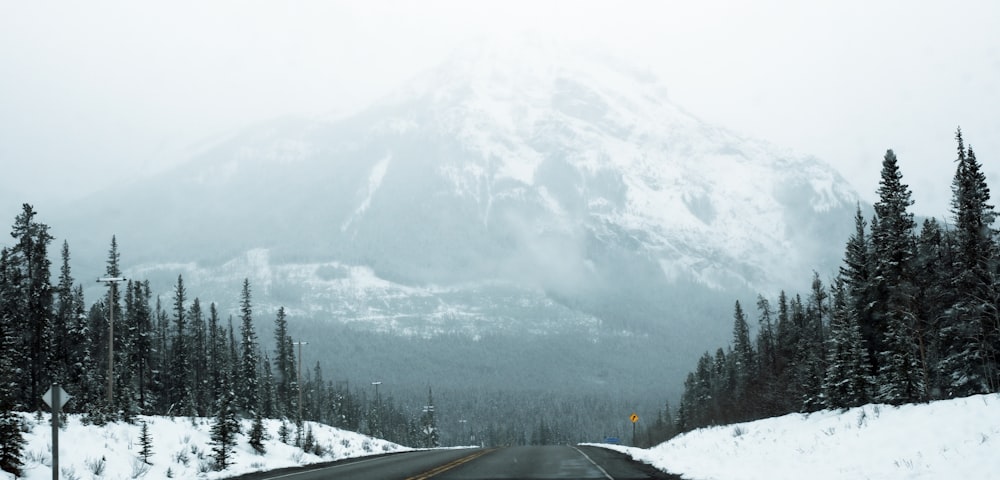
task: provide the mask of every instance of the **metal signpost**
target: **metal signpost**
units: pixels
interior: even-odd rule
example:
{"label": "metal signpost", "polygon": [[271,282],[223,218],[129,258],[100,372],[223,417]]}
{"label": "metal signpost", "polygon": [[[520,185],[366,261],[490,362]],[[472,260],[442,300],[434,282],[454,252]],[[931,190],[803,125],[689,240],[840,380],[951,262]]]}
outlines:
{"label": "metal signpost", "polygon": [[51,407],[52,417],[52,476],[53,480],[58,480],[59,476],[58,456],[59,452],[58,436],[59,428],[59,417],[61,409],[72,397],[62,389],[58,383],[53,383],[49,390],[42,396],[42,400]]}
{"label": "metal signpost", "polygon": [[637,446],[636,443],[636,425],[639,419],[638,415],[634,413],[633,412],[630,416],[630,421],[632,422],[633,428],[633,446]]}

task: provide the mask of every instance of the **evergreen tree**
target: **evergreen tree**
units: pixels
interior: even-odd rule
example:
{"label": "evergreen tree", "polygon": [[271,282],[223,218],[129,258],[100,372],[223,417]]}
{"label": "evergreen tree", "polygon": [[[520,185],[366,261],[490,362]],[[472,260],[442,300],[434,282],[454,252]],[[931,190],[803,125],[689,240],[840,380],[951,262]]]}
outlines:
{"label": "evergreen tree", "polygon": [[284,307],[279,307],[275,321],[275,363],[277,372],[276,387],[276,401],[278,414],[284,417],[290,416],[294,410],[294,400],[297,390],[295,361],[293,343],[287,329],[287,321]]}
{"label": "evergreen tree", "polygon": [[217,413],[211,429],[211,441],[214,446],[212,450],[216,468],[223,471],[232,463],[237,437],[241,431],[235,408],[235,393],[226,383],[223,394],[218,401]]}
{"label": "evergreen tree", "polygon": [[944,350],[943,368],[951,374],[946,380],[946,393],[949,397],[996,391],[1000,386],[997,370],[999,314],[997,310],[999,298],[996,278],[997,258],[996,230],[992,227],[996,215],[990,202],[990,193],[981,167],[971,147],[965,149],[960,129],[955,133],[958,144],[958,164],[953,184],[952,212],[955,220],[954,289],[957,295],[952,312],[941,332]]}
{"label": "evergreen tree", "polygon": [[249,444],[257,453],[262,455],[266,453],[266,449],[264,445],[264,442],[267,438],[263,422],[263,418],[260,414],[254,416],[254,420],[249,435]]}
{"label": "evergreen tree", "polygon": [[830,333],[827,339],[827,366],[823,381],[824,403],[825,408],[845,408],[863,405],[869,400],[870,384],[868,370],[867,353],[859,327],[849,307],[846,290],[846,283],[843,278],[838,278],[833,287],[833,304],[831,312]]}
{"label": "evergreen tree", "polygon": [[940,332],[942,327],[947,321],[948,312],[954,304],[955,292],[948,287],[953,277],[950,242],[947,235],[935,219],[926,219],[923,224],[917,243],[917,254],[915,259],[914,274],[916,290],[916,335],[922,366],[922,373],[931,399],[940,399],[945,388],[941,368],[941,343]]}
{"label": "evergreen tree", "polygon": [[799,334],[799,328],[793,320],[789,303],[786,292],[780,291],[778,301],[778,313],[776,333],[776,349],[777,355],[775,373],[777,385],[785,386],[780,393],[781,401],[780,411],[787,412],[797,410],[798,400],[797,389],[793,380],[794,366]]}
{"label": "evergreen tree", "polygon": [[19,402],[32,410],[40,410],[41,396],[50,382],[49,359],[52,332],[53,290],[50,284],[50,262],[47,256],[47,248],[53,237],[48,233],[49,227],[36,219],[37,214],[31,205],[23,204],[22,213],[16,217],[11,233],[16,242],[8,254],[8,262],[19,271],[16,286],[12,293],[21,306],[17,323],[13,326],[18,329],[22,344],[19,348],[26,352],[17,368],[25,373],[25,381],[20,382],[21,392]]}
{"label": "evergreen tree", "polygon": [[265,354],[262,359],[258,370],[263,371],[260,387],[261,415],[266,418],[272,418],[276,417],[276,407],[275,380],[273,374],[269,357]]}
{"label": "evergreen tree", "polygon": [[174,333],[171,344],[169,386],[170,409],[173,414],[184,416],[191,416],[195,414],[192,390],[193,382],[187,321],[188,321],[187,311],[185,306],[186,292],[182,278],[179,274],[174,293]]}
{"label": "evergreen tree", "polygon": [[880,400],[891,403],[906,402],[926,398],[920,373],[919,353],[912,346],[917,343],[914,339],[915,324],[914,305],[915,296],[914,280],[912,276],[912,260],[915,254],[914,222],[913,215],[907,209],[913,204],[908,186],[903,183],[897,160],[892,150],[888,150],[883,160],[882,177],[878,191],[879,201],[874,204],[877,222],[873,222],[872,241],[874,248],[874,282],[876,286],[876,311],[873,319],[875,329],[880,335],[876,348],[876,355],[880,387]]}
{"label": "evergreen tree", "polygon": [[134,349],[134,360],[136,380],[138,388],[138,408],[140,412],[146,412],[154,406],[148,396],[148,391],[152,385],[152,370],[154,363],[154,342],[153,314],[150,304],[152,296],[150,285],[148,281],[130,283],[134,303],[130,309],[130,321],[135,328]]}
{"label": "evergreen tree", "polygon": [[843,263],[839,271],[839,276],[844,282],[846,301],[860,329],[867,352],[869,375],[874,376],[877,372],[877,361],[874,356],[878,353],[877,347],[881,344],[881,333],[874,323],[873,308],[875,296],[875,286],[872,278],[872,247],[866,232],[866,223],[859,204],[856,209],[855,220],[855,231],[848,240]]}
{"label": "evergreen tree", "polygon": [[141,426],[140,439],[140,455],[142,458],[144,463],[151,464],[149,460],[150,456],[153,454],[152,443],[152,437],[149,431],[148,422],[143,421]]}
{"label": "evergreen tree", "polygon": [[248,414],[252,415],[259,410],[259,386],[258,365],[260,361],[258,356],[259,348],[252,320],[251,297],[249,279],[244,279],[241,297],[241,329],[242,345],[240,362],[241,368],[241,375],[238,382],[241,403],[240,407]]}
{"label": "evergreen tree", "polygon": [[748,391],[751,380],[757,373],[754,368],[755,364],[755,357],[750,338],[749,327],[745,315],[739,302],[737,301],[734,308],[733,349],[731,358],[733,363],[733,389],[731,397],[735,418],[740,419],[746,418],[750,413],[750,405],[744,405],[750,402]]}
{"label": "evergreen tree", "polygon": [[209,322],[208,329],[209,335],[208,358],[207,363],[211,385],[210,392],[213,399],[220,398],[223,392],[224,380],[230,369],[228,362],[228,349],[226,332],[219,320],[218,311],[215,303],[211,303],[209,310]]}
{"label": "evergreen tree", "polygon": [[779,372],[778,367],[779,363],[776,327],[770,302],[762,296],[758,296],[757,306],[759,315],[758,323],[757,348],[757,374],[752,383],[756,389],[755,396],[759,399],[754,407],[756,412],[764,416],[770,416],[785,412],[781,408],[781,400],[778,385]]}
{"label": "evergreen tree", "polygon": [[17,300],[19,300],[17,277],[17,269],[11,264],[9,250],[4,247],[0,252],[0,469],[18,476],[21,474],[22,463],[21,456],[25,443],[17,416],[13,412],[16,406],[16,393],[19,389],[19,379],[14,369],[16,363],[19,344],[15,327],[17,311]]}
{"label": "evergreen tree", "polygon": [[171,367],[172,369],[170,334],[170,317],[163,307],[161,299],[158,295],[155,305],[155,323],[154,346],[152,361],[152,372],[151,393],[157,412],[167,412],[171,410],[172,398]]}
{"label": "evergreen tree", "polygon": [[[193,301],[188,313],[189,323],[189,356],[191,364],[201,366],[207,365],[207,340],[206,325],[203,312],[201,307],[200,300],[196,297]],[[192,389],[192,401],[195,412],[198,416],[206,416],[211,409],[212,399],[210,389],[209,372],[204,368],[193,368],[191,373]]]}
{"label": "evergreen tree", "polygon": [[68,242],[64,241],[61,252],[62,263],[60,269],[59,282],[55,291],[55,313],[53,317],[53,330],[51,351],[52,377],[53,381],[72,388],[70,384],[70,371],[72,367],[72,345],[70,341],[70,331],[75,322],[75,315],[77,315],[70,264],[70,254]]}

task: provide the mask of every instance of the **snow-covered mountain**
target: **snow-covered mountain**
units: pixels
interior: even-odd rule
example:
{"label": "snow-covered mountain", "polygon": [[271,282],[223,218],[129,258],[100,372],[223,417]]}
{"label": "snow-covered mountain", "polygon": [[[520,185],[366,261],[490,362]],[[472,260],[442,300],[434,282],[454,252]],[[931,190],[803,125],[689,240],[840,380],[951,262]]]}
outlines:
{"label": "snow-covered mountain", "polygon": [[[272,259],[339,261],[372,268],[378,275],[407,283],[447,284],[499,278],[560,291],[577,291],[581,286],[605,288],[608,280],[635,267],[669,282],[685,280],[721,290],[734,287],[768,291],[803,281],[813,269],[823,270],[839,257],[857,195],[836,171],[815,159],[798,156],[702,122],[670,101],[660,81],[623,64],[536,40],[527,46],[493,45],[468,49],[369,110],[340,120],[287,119],[261,125],[211,147],[192,162],[134,189],[122,206],[120,192],[106,224],[142,262],[168,260],[149,243],[162,243],[167,235],[180,252],[198,252],[193,258],[171,260],[226,261],[254,248],[272,249]],[[158,220],[142,232],[121,231],[125,225],[148,223],[150,216]]]}
{"label": "snow-covered mountain", "polygon": [[[470,338],[503,333],[573,334],[572,340],[599,340],[601,331],[647,342],[626,347],[680,366],[727,339],[733,299],[807,286],[813,272],[833,273],[852,225],[857,195],[836,171],[815,158],[799,156],[701,121],[671,101],[663,84],[647,73],[616,60],[537,40],[469,47],[370,108],[344,118],[284,118],[259,125],[205,146],[187,165],[88,199],[48,219],[57,238],[68,238],[80,276],[101,273],[112,234],[116,235],[127,275],[149,279],[162,298],[169,299],[178,274],[183,274],[190,295],[219,303],[223,311],[236,308],[240,282],[249,276],[262,319],[281,304],[297,316],[421,336],[458,332]],[[678,368],[654,379],[605,375],[630,384],[679,383],[684,372]],[[625,369],[632,357],[615,355]],[[102,293],[93,285],[88,300]]]}

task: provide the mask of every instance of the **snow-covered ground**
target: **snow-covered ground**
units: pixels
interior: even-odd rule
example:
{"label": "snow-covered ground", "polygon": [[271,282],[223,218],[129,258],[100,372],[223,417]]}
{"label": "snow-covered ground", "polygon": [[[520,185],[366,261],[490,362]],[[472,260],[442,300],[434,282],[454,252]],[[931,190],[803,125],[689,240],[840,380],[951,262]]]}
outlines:
{"label": "snow-covered ground", "polygon": [[[1000,395],[993,394],[922,404],[900,406],[870,405],[842,411],[823,411],[807,415],[793,414],[759,421],[695,430],[650,449],[600,445],[623,452],[666,471],[697,480],[866,479],[955,479],[983,480],[1000,478]],[[140,417],[135,424],[113,423],[103,427],[82,424],[78,415],[70,415],[68,425],[59,432],[61,479],[203,478],[218,479],[246,473],[361,456],[409,450],[392,443],[310,422],[314,437],[327,453],[323,456],[312,455],[278,440],[279,421],[266,421],[269,438],[266,455],[257,455],[248,445],[246,435],[240,435],[232,466],[221,472],[211,470],[210,418]],[[29,431],[26,435],[24,480],[51,480],[51,430],[48,413],[39,420],[32,414],[22,414]],[[152,440],[151,466],[141,462],[141,421],[147,422]],[[0,472],[0,480],[14,479],[12,475]],[[242,431],[249,432],[250,422],[245,420]]]}
{"label": "snow-covered ground", "polygon": [[886,405],[869,405],[842,411],[823,411],[807,415],[793,414],[751,422],[696,430],[649,449],[605,445],[601,446],[625,452],[637,459],[669,472],[680,474],[686,479],[713,480],[849,479],[853,480],[876,479],[962,479],[977,480],[1000,479],[1000,394],[990,394],[936,402],[895,407]]}
{"label": "snow-covered ground", "polygon": [[[167,478],[188,479],[198,478],[211,479],[225,478],[249,472],[309,464],[346,458],[409,450],[404,447],[389,442],[307,421],[312,430],[313,436],[326,453],[320,456],[305,453],[300,449],[280,442],[278,433],[281,423],[276,420],[264,421],[270,439],[265,442],[266,455],[259,455],[249,446],[246,435],[250,430],[252,421],[244,420],[234,453],[234,464],[223,471],[212,471],[212,446],[210,442],[211,418],[176,418],[140,416],[135,424],[112,423],[102,427],[81,424],[79,415],[70,415],[67,427],[59,432],[59,465],[62,479],[163,479]],[[32,414],[23,414],[24,421],[31,429],[25,436],[27,443],[24,449],[24,480],[52,480],[51,426],[47,412],[40,421]],[[153,450],[149,466],[141,461],[141,421],[147,422]],[[0,480],[14,479],[12,475],[0,471]],[[294,424],[290,428],[294,439]]]}

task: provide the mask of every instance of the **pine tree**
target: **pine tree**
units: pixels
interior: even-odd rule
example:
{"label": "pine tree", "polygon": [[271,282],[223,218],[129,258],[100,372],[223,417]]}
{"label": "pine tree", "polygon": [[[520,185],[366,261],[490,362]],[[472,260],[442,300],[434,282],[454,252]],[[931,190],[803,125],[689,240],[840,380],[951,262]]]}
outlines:
{"label": "pine tree", "polygon": [[141,282],[136,282],[131,286],[134,303],[131,310],[130,319],[135,328],[134,355],[135,371],[138,388],[138,408],[140,412],[145,412],[152,408],[152,403],[148,397],[148,391],[152,386],[152,370],[154,363],[154,350],[153,339],[154,335],[153,320],[153,314],[150,305],[152,295],[149,280]]}
{"label": "pine tree", "polygon": [[195,414],[192,390],[192,370],[190,354],[190,342],[187,323],[188,319],[187,312],[185,305],[186,293],[182,277],[180,274],[174,292],[174,334],[171,345],[169,384],[170,409],[174,414],[184,416],[191,416]]}
{"label": "pine tree", "polygon": [[151,464],[149,460],[153,453],[153,449],[152,437],[149,431],[149,427],[147,422],[143,421],[141,426],[140,439],[140,455],[142,458],[144,463]]}
{"label": "pine tree", "polygon": [[831,310],[830,333],[827,339],[827,366],[823,381],[824,403],[825,408],[845,408],[863,405],[870,399],[870,384],[868,370],[867,353],[862,337],[860,329],[848,304],[846,289],[846,283],[843,278],[837,278],[833,288],[833,305]]}
{"label": "pine tree", "polygon": [[0,252],[0,469],[18,476],[20,475],[23,464],[21,456],[25,443],[17,416],[13,412],[16,406],[16,395],[19,380],[14,369],[17,357],[19,343],[14,326],[16,320],[18,295],[17,270],[11,263],[9,251],[4,247]]}
{"label": "pine tree", "polygon": [[873,376],[877,373],[877,361],[874,357],[878,351],[878,347],[881,343],[881,331],[876,327],[873,315],[873,309],[875,294],[875,286],[872,278],[872,248],[869,237],[866,232],[866,223],[859,204],[856,209],[855,222],[855,231],[848,240],[843,263],[839,271],[839,276],[844,282],[845,294],[849,309],[853,314],[861,332],[867,353],[869,374]]}
{"label": "pine tree", "polygon": [[749,326],[740,303],[736,301],[734,309],[733,350],[731,358],[733,363],[732,394],[730,400],[733,404],[734,415],[737,420],[745,418],[750,414],[748,392],[751,380],[757,373],[754,368],[755,364],[755,357],[750,338]]}
{"label": "pine tree", "polygon": [[958,148],[957,169],[953,183],[952,213],[955,219],[954,290],[958,297],[941,333],[944,350],[943,369],[951,374],[945,385],[948,397],[995,391],[1000,387],[997,365],[998,347],[997,343],[1000,314],[997,310],[1000,299],[995,276],[998,258],[996,239],[997,231],[992,228],[996,215],[990,202],[990,194],[981,167],[971,147],[965,149],[960,128],[956,133]]}
{"label": "pine tree", "polygon": [[263,372],[260,386],[261,414],[266,418],[272,418],[276,417],[276,405],[275,382],[269,357],[265,354],[258,369]]}
{"label": "pine tree", "polygon": [[240,432],[240,425],[235,408],[235,394],[226,381],[223,393],[218,402],[217,413],[211,429],[211,441],[214,446],[212,450],[216,468],[220,470],[226,469],[232,462],[237,436]]}
{"label": "pine tree", "polygon": [[[189,323],[189,357],[192,365],[202,366],[207,364],[207,342],[206,325],[203,312],[201,307],[200,300],[196,297],[193,301],[188,313]],[[210,394],[210,383],[207,370],[203,368],[193,368],[191,377],[192,393],[192,401],[196,415],[205,416],[211,409],[212,398]]]}
{"label": "pine tree", "polygon": [[262,455],[266,453],[266,449],[264,445],[264,442],[267,438],[263,422],[263,416],[259,415],[255,415],[249,436],[249,444],[257,453]]}
{"label": "pine tree", "polygon": [[15,301],[20,303],[20,316],[15,328],[20,329],[21,347],[26,354],[21,359],[20,365],[14,365],[26,374],[25,381],[19,383],[22,387],[19,402],[32,410],[40,410],[41,396],[50,380],[49,362],[52,328],[53,289],[50,284],[50,262],[47,256],[47,248],[53,237],[48,233],[49,227],[36,219],[37,214],[31,205],[23,204],[22,212],[16,218],[10,235],[17,241],[8,254],[8,260],[19,272]]}
{"label": "pine tree", "polygon": [[284,307],[279,307],[275,321],[275,363],[277,372],[276,393],[278,414],[284,417],[290,416],[294,410],[294,398],[297,387],[295,384],[296,380],[296,373],[293,344],[287,329],[287,321]]}
{"label": "pine tree", "polygon": [[783,412],[796,411],[799,405],[798,389],[793,379],[796,352],[799,339],[799,327],[793,319],[789,302],[785,291],[780,291],[778,301],[778,313],[776,333],[776,384],[785,387],[777,394],[781,397],[779,410]]}
{"label": "pine tree", "polygon": [[212,302],[209,309],[209,319],[208,330],[209,334],[208,357],[207,363],[211,385],[210,391],[213,399],[219,398],[223,392],[224,379],[229,370],[228,359],[228,351],[227,338],[224,327],[220,323],[216,305]]}
{"label": "pine tree", "polygon": [[922,373],[931,399],[940,398],[945,388],[941,368],[941,327],[947,323],[947,312],[955,303],[955,292],[948,286],[953,276],[950,242],[947,235],[935,219],[926,219],[923,224],[917,243],[917,252],[914,266],[917,339],[922,366]]}
{"label": "pine tree", "polygon": [[62,262],[60,269],[59,282],[55,291],[55,313],[53,317],[53,329],[51,353],[53,380],[63,385],[69,386],[72,363],[70,336],[69,332],[75,322],[76,309],[70,263],[70,254],[68,242],[64,241],[61,253]]}
{"label": "pine tree", "polygon": [[756,412],[765,417],[785,412],[781,409],[780,392],[778,387],[779,365],[776,325],[772,318],[773,314],[769,301],[762,296],[758,296],[757,306],[759,314],[757,342],[757,374],[754,380],[759,401],[755,406]]}
{"label": "pine tree", "polygon": [[874,205],[877,219],[872,228],[872,241],[874,248],[874,277],[877,296],[876,300],[875,329],[880,335],[876,355],[880,388],[880,400],[891,403],[906,402],[926,398],[926,391],[913,389],[923,387],[922,380],[914,377],[920,375],[919,353],[912,346],[917,343],[914,339],[915,323],[914,307],[915,291],[912,273],[912,260],[915,253],[914,223],[913,214],[906,211],[913,204],[908,186],[902,183],[902,176],[893,150],[888,150],[883,160],[882,177],[878,191],[879,201]]}
{"label": "pine tree", "polygon": [[241,369],[241,375],[239,379],[241,407],[247,414],[253,415],[259,408],[259,377],[257,368],[260,361],[258,355],[259,348],[252,319],[251,297],[249,279],[244,279],[241,297],[241,321],[242,353],[240,361]]}

